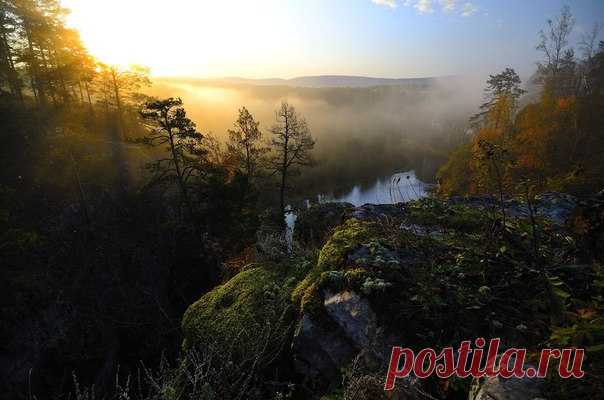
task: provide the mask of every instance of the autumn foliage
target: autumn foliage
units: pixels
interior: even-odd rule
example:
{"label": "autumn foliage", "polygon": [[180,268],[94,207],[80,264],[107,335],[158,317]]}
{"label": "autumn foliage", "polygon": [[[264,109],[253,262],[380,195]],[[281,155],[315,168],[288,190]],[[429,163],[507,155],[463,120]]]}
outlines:
{"label": "autumn foliage", "polygon": [[[482,108],[482,112],[473,119],[473,129],[466,142],[450,155],[448,162],[439,171],[439,191],[441,195],[466,194],[488,194],[497,195],[500,189],[512,195],[522,192],[527,183],[534,192],[561,191],[580,194],[596,191],[604,187],[603,169],[601,159],[604,154],[604,139],[602,135],[604,100],[602,89],[604,56],[604,43],[600,43],[600,50],[588,59],[574,62],[573,75],[547,75],[543,78],[540,93],[534,101],[527,101],[518,90],[521,82],[507,70],[491,77],[487,83],[487,102]],[[584,83],[571,85],[568,81]]]}

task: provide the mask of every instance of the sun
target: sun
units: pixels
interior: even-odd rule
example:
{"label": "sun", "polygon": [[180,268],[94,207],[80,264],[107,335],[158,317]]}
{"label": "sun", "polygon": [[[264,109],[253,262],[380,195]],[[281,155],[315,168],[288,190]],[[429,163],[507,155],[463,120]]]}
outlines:
{"label": "sun", "polygon": [[226,76],[234,73],[243,66],[252,74],[265,72],[263,66],[279,49],[287,35],[273,35],[274,30],[280,30],[279,18],[271,19],[284,8],[279,3],[268,1],[260,2],[261,8],[256,2],[242,1],[174,0],[167,2],[152,0],[63,0],[61,4],[72,11],[67,20],[69,25],[79,30],[83,41],[91,54],[106,63],[121,66],[140,64],[150,67],[154,76]]}

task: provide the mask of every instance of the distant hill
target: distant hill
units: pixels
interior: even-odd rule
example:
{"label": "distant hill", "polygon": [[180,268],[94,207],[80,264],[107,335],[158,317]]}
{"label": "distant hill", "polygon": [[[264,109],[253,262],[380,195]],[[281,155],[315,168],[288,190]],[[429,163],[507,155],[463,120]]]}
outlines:
{"label": "distant hill", "polygon": [[425,87],[433,85],[437,79],[448,79],[452,77],[436,78],[432,77],[420,78],[404,78],[400,79],[353,76],[327,75],[322,75],[318,76],[306,76],[289,79],[272,78],[266,79],[250,79],[235,77],[230,77],[218,79],[201,79],[179,78],[166,78],[161,80],[185,80],[189,82],[194,82],[212,84],[237,84],[261,86],[279,86],[300,87],[319,88],[342,87],[357,87],[394,86],[404,86]]}

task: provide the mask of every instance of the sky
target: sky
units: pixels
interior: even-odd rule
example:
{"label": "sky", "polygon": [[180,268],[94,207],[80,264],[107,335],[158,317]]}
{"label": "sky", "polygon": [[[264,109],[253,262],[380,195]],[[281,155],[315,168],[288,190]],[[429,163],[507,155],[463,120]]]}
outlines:
{"label": "sky", "polygon": [[231,77],[260,78],[287,78],[310,75],[354,75],[397,78],[496,73],[506,67],[514,67],[523,77],[531,74],[540,56],[535,49],[539,30],[545,27],[547,18],[555,18],[564,4],[569,5],[577,21],[571,41],[576,42],[598,22],[604,27],[604,0],[420,0],[169,0],[62,0],[62,4],[71,10],[68,20],[69,25],[78,29],[88,50],[104,62],[122,66],[138,64],[150,67],[154,76],[171,76],[205,78]]}

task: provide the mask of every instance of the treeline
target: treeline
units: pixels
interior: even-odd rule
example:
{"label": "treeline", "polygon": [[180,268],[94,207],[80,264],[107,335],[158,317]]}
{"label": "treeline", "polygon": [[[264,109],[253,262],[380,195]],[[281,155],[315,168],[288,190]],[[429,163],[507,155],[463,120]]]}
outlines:
{"label": "treeline", "polygon": [[523,197],[549,191],[562,191],[581,195],[593,193],[604,188],[604,133],[604,42],[597,40],[600,30],[598,24],[583,37],[576,50],[568,43],[576,20],[566,6],[555,21],[549,21],[546,29],[540,32],[537,48],[544,56],[531,80],[542,88],[538,99],[528,98],[519,77],[511,67],[498,74],[489,77],[485,91],[485,102],[471,121],[472,129],[467,141],[454,152],[439,173],[440,193],[445,195],[460,194],[491,194],[499,197],[519,195]]}
{"label": "treeline", "polygon": [[[0,391],[10,398],[52,398],[74,391],[73,371],[77,372],[79,384],[93,388],[98,396],[114,391],[116,377],[136,374],[142,364],[156,366],[162,358],[175,359],[181,348],[180,323],[183,311],[229,272],[222,266],[249,252],[260,227],[280,236],[290,179],[302,167],[312,164],[311,150],[315,144],[304,118],[286,102],[276,111],[274,126],[263,135],[251,114],[243,107],[225,147],[210,135],[201,132],[188,117],[180,99],[152,99],[139,92],[151,83],[148,70],[139,66],[124,69],[104,64],[87,53],[76,31],[65,26],[66,11],[57,0],[0,0],[0,206],[1,312],[0,337]],[[268,191],[271,202],[260,202],[260,195]]]}
{"label": "treeline", "polygon": [[88,54],[76,30],[66,27],[65,20],[68,10],[62,8],[58,0],[1,0],[0,6],[0,90],[3,96],[9,96],[23,104],[31,100],[39,107],[53,106],[57,107],[76,102],[88,104],[92,110],[94,103],[102,104],[106,110],[113,108],[121,113],[131,102],[133,92],[142,86],[150,84],[147,70],[138,66],[126,71],[122,71],[115,67],[104,64]]}

